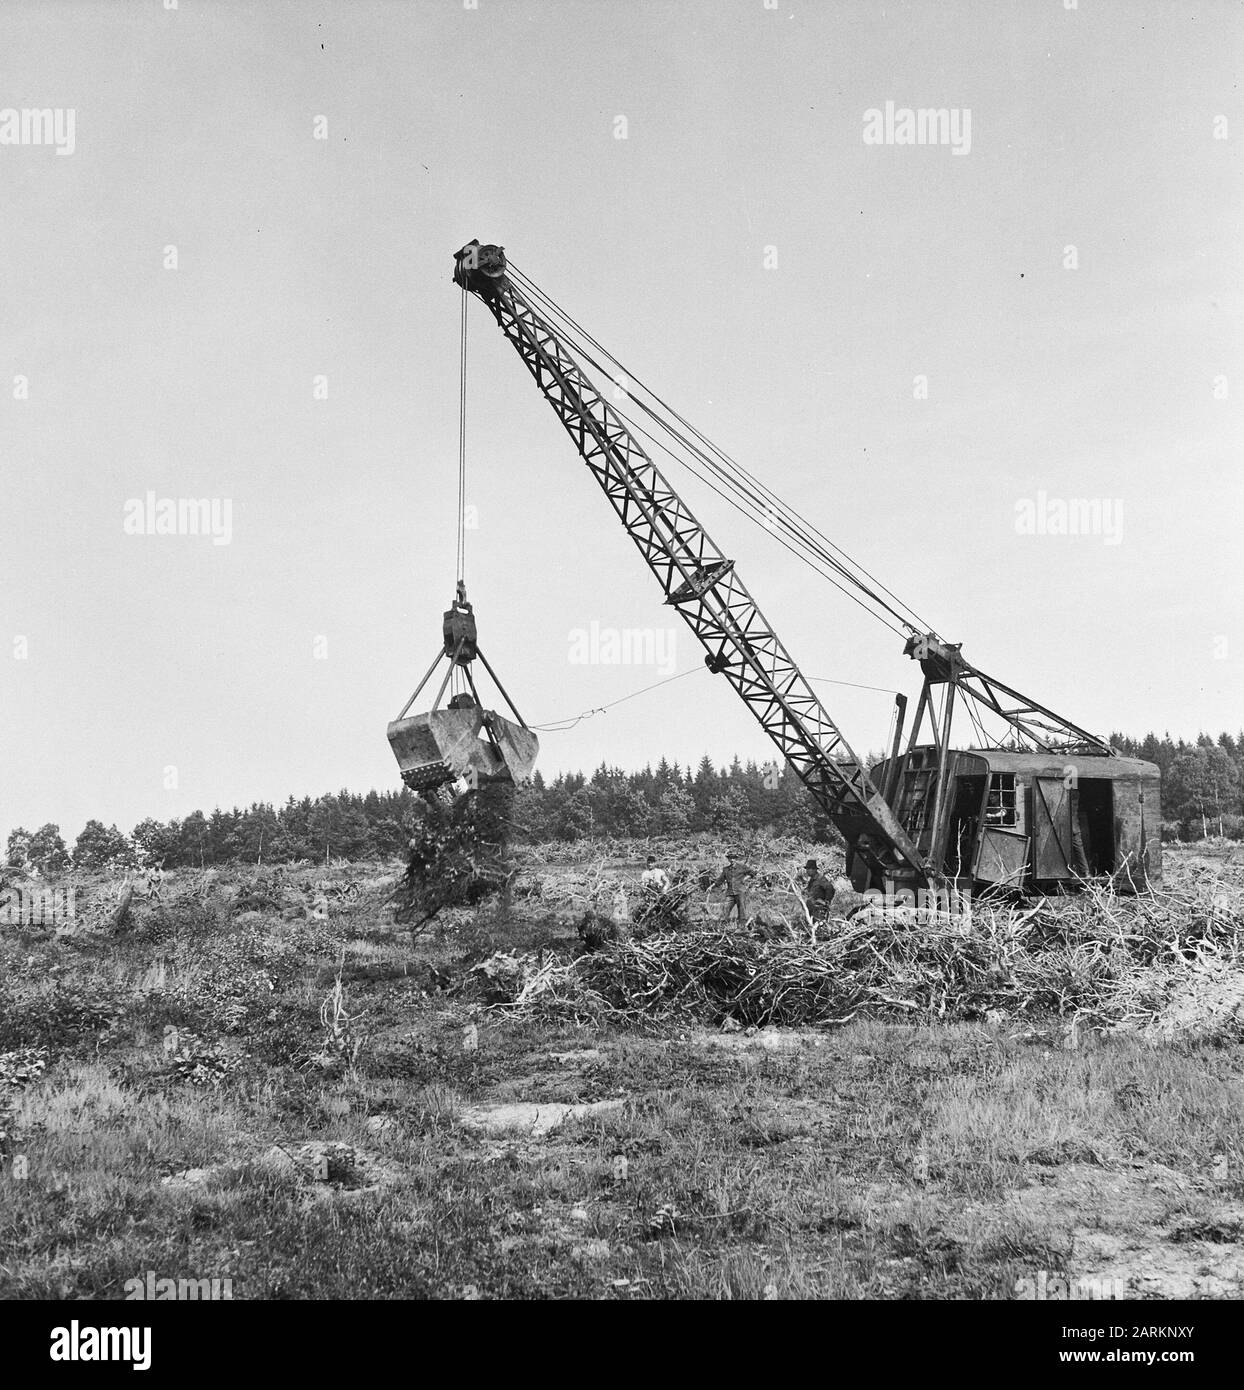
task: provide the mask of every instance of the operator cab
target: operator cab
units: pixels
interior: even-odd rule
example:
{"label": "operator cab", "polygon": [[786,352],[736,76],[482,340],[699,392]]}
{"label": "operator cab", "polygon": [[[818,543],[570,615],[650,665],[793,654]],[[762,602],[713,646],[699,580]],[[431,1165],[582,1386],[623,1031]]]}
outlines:
{"label": "operator cab", "polygon": [[945,755],[945,787],[939,799],[939,751],[929,744],[874,766],[869,773],[875,786],[883,788],[893,813],[931,867],[960,887],[1026,889],[1047,892],[1097,876],[1110,876],[1122,890],[1161,883],[1159,768],[1141,760],[1080,753],[1036,753],[986,749],[948,750]]}

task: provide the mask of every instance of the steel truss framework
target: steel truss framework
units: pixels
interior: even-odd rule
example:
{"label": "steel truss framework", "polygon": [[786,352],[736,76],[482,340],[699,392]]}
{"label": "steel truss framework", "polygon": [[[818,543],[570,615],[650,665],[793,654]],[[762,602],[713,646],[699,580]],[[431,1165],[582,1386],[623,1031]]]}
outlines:
{"label": "steel truss framework", "polygon": [[925,861],[871,781],[866,770],[745,587],[732,562],[723,555],[617,414],[585,375],[551,327],[506,275],[501,249],[472,244],[458,253],[454,279],[485,302],[549,402],[666,596],[707,651],[706,665],[725,676],[848,843],[878,878],[897,875],[924,884],[933,876]]}
{"label": "steel truss framework", "polygon": [[[921,716],[931,699],[931,686],[943,683],[972,700],[981,709],[1004,720],[1013,729],[1015,744],[1043,752],[1080,753],[1096,756],[1117,757],[1117,751],[1105,740],[1085,730],[1012,688],[980,671],[962,657],[958,644],[947,644],[932,634],[917,634],[908,639],[904,652],[920,662],[925,681],[910,742],[914,745],[920,732]],[[940,748],[942,741],[937,739],[937,721],[933,720],[934,738]]]}

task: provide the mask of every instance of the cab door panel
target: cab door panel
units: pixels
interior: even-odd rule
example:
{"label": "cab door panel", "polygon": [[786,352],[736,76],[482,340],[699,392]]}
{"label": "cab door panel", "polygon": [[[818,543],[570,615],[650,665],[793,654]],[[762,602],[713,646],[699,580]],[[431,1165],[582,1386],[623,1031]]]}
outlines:
{"label": "cab door panel", "polygon": [[1069,790],[1062,778],[1038,777],[1032,784],[1032,813],[1033,876],[1037,879],[1057,880],[1072,877],[1071,799]]}
{"label": "cab door panel", "polygon": [[1029,837],[1018,831],[987,826],[982,831],[973,869],[973,877],[977,882],[1017,888],[1023,884],[1028,863]]}

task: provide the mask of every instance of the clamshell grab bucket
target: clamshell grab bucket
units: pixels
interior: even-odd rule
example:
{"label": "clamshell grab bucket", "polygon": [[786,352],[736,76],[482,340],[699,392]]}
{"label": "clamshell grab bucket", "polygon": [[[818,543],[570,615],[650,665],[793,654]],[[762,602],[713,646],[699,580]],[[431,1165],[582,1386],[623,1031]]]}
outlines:
{"label": "clamshell grab bucket", "polygon": [[[387,734],[405,784],[412,790],[421,793],[464,778],[473,787],[483,783],[528,783],[532,778],[540,741],[527,726],[479,646],[473,607],[466,599],[465,587],[460,577],[452,606],[444,613],[441,649],[397,718],[388,725]],[[471,666],[478,658],[514,716],[516,723],[482,706]],[[407,713],[442,661],[451,662],[429,712],[407,717]],[[470,688],[453,693],[446,708],[440,708],[441,699],[454,674]]]}
{"label": "clamshell grab bucket", "polygon": [[425,791],[466,776],[477,782],[530,782],[539,748],[538,737],[528,729],[492,712],[473,707],[444,709],[392,721],[386,731],[405,784],[414,791]]}

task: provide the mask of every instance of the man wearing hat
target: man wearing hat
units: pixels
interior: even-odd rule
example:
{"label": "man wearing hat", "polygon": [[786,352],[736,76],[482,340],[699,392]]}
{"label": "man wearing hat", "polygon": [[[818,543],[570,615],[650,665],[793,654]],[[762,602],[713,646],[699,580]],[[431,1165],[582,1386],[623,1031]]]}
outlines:
{"label": "man wearing hat", "polygon": [[835,892],[832,882],[819,871],[817,859],[809,859],[804,867],[809,877],[805,893],[805,902],[810,919],[815,923],[827,919]]}
{"label": "man wearing hat", "polygon": [[727,906],[724,920],[729,921],[732,914],[736,914],[739,925],[745,925],[747,920],[747,879],[755,879],[757,871],[749,865],[738,860],[734,852],[730,850],[726,856],[727,863],[718,877],[710,886],[710,891],[721,885],[725,884]]}

